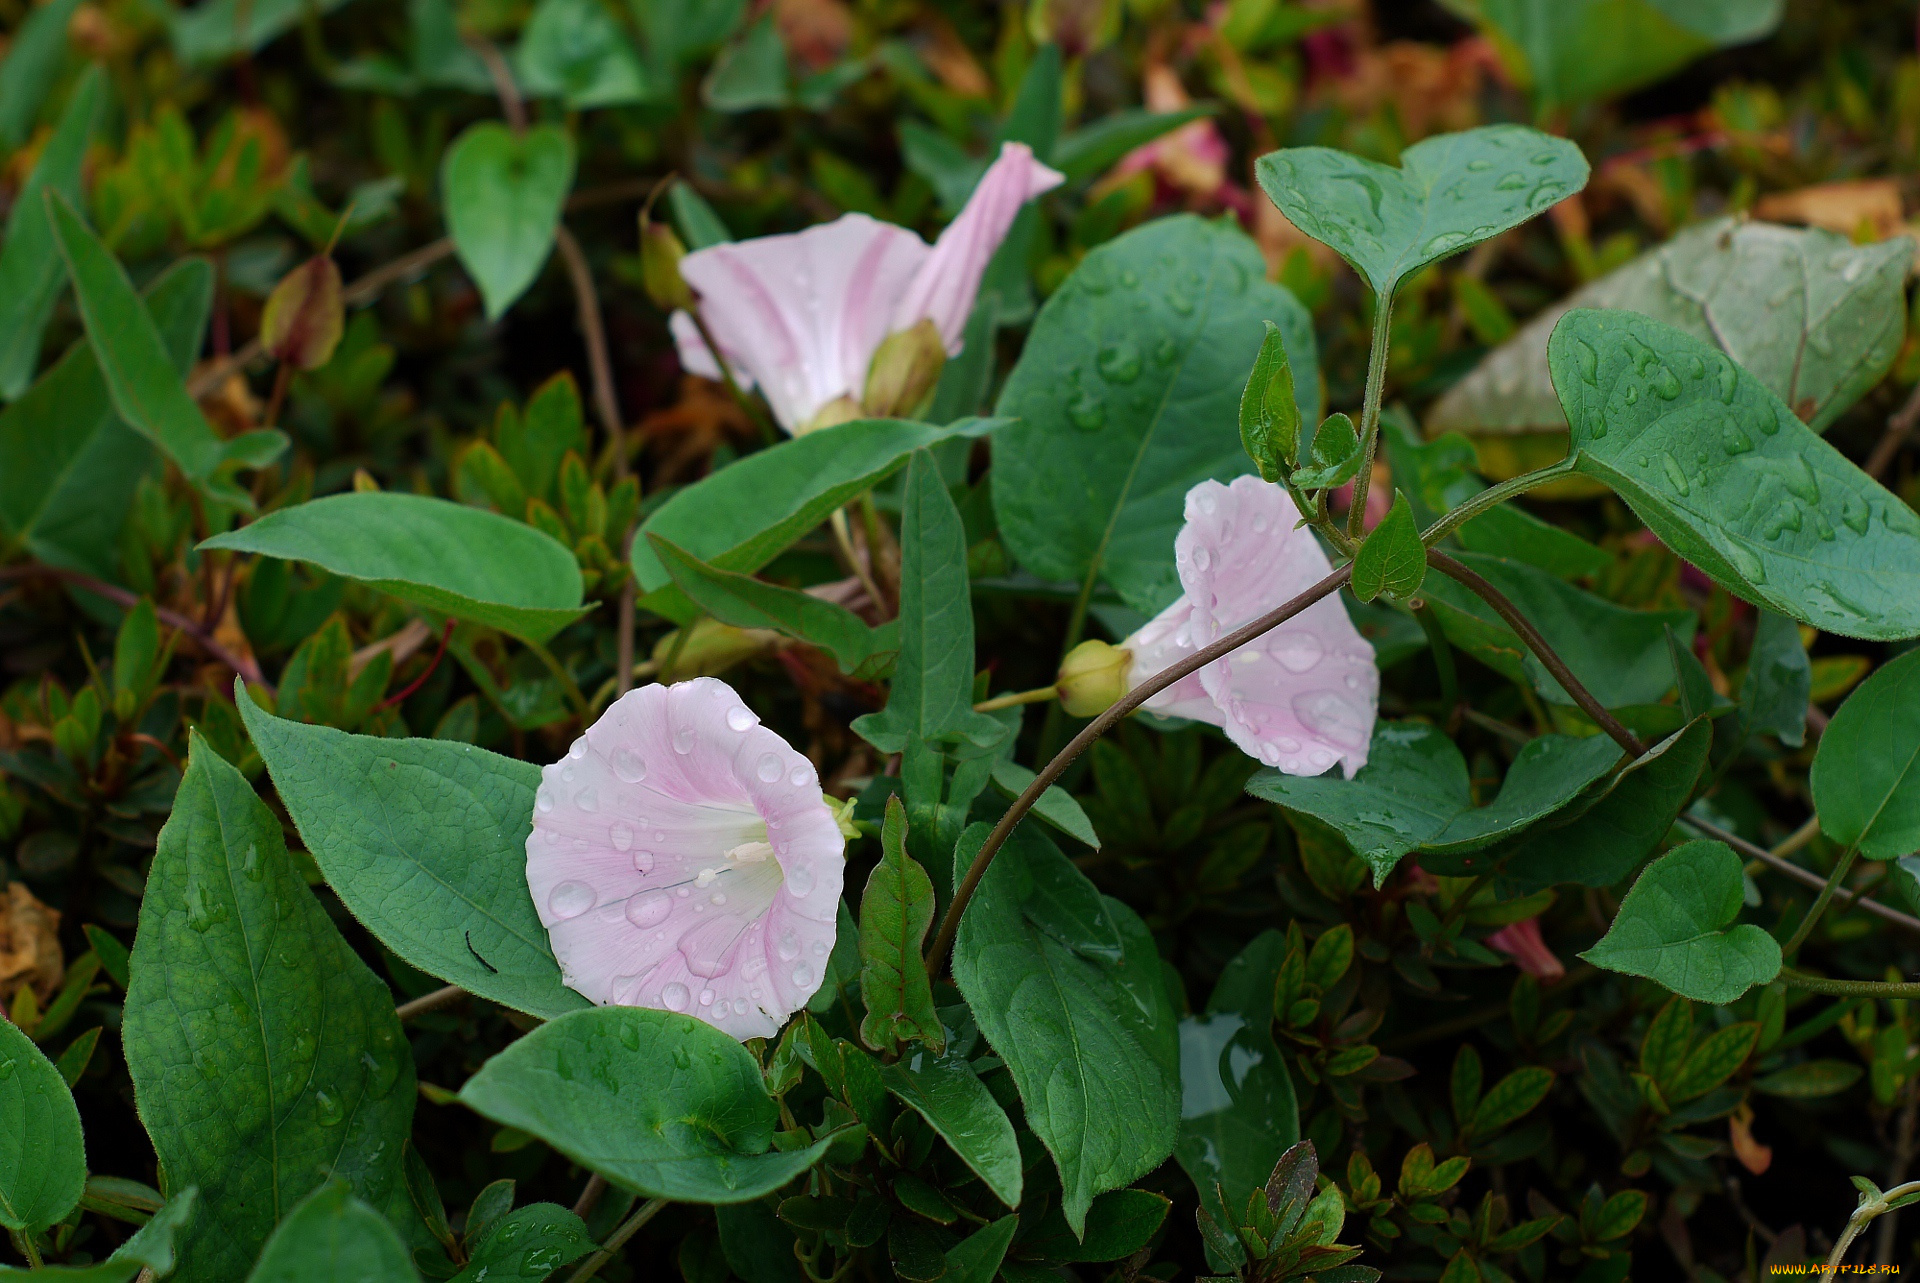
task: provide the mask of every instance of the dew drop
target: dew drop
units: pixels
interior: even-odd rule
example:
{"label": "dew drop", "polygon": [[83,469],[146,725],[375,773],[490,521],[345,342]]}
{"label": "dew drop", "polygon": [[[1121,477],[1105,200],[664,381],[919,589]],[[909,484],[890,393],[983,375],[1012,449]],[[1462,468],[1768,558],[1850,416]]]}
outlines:
{"label": "dew drop", "polygon": [[616,850],[622,852],[628,851],[632,846],[634,839],[634,831],[625,821],[616,821],[609,830],[609,841]]}
{"label": "dew drop", "polygon": [[1863,536],[1868,533],[1870,522],[1870,511],[1864,502],[1853,496],[1846,496],[1842,506],[1842,521],[1857,534]]}
{"label": "dew drop", "polygon": [[[660,995],[663,1005],[669,1010],[677,1012],[684,1011],[688,1004],[690,996],[688,988],[677,980],[664,986]],[[676,1048],[676,1052],[681,1056],[686,1056],[685,1048]]]}
{"label": "dew drop", "polygon": [[1211,552],[1203,546],[1194,549],[1191,555],[1191,561],[1196,570],[1203,571],[1208,570],[1212,562]]}
{"label": "dew drop", "polygon": [[1067,404],[1067,415],[1073,426],[1083,431],[1091,432],[1104,428],[1106,421],[1105,399],[1097,393],[1083,390],[1074,394]]}
{"label": "dew drop", "polygon": [[1765,537],[1771,540],[1777,540],[1785,533],[1789,531],[1797,533],[1803,529],[1803,520],[1799,505],[1790,500],[1782,500],[1769,515],[1762,529]]}
{"label": "dew drop", "polygon": [[816,876],[811,866],[807,864],[797,864],[791,868],[784,870],[786,887],[795,898],[806,898],[814,888],[816,881]]}
{"label": "dew drop", "polygon": [[814,983],[814,974],[810,967],[803,964],[797,966],[792,970],[790,978],[794,986],[803,989],[809,988]]}
{"label": "dew drop", "polygon": [[1100,374],[1110,382],[1122,385],[1132,384],[1142,372],[1143,364],[1139,350],[1133,343],[1123,341],[1105,347],[1099,352],[1096,362]]}
{"label": "dew drop", "polygon": [[1722,443],[1727,453],[1737,455],[1753,450],[1753,443],[1750,437],[1735,424],[1727,424],[1722,431]]}
{"label": "dew drop", "polygon": [[568,752],[569,757],[576,760],[583,760],[589,747],[584,735],[575,739],[570,746]]}
{"label": "dew drop", "polygon": [[1598,374],[1598,358],[1593,348],[1583,340],[1574,340],[1574,355],[1580,376],[1587,384],[1597,386]]}
{"label": "dew drop", "polygon": [[762,755],[757,763],[756,772],[760,780],[767,783],[777,782],[782,773],[781,763],[775,754],[769,752]]}
{"label": "dew drop", "polygon": [[339,1125],[344,1120],[345,1112],[342,1103],[331,1093],[323,1088],[315,1091],[315,1105],[318,1123],[325,1128]]}
{"label": "dew drop", "polygon": [[1624,399],[1628,405],[1638,404],[1639,396],[1638,386],[1630,383],[1625,386]]}
{"label": "dew drop", "polygon": [[579,916],[593,907],[597,900],[597,893],[590,884],[571,879],[555,886],[549,896],[549,911],[556,920],[568,920]]}
{"label": "dew drop", "polygon": [[788,774],[788,784],[794,787],[800,787],[807,784],[811,776],[810,771],[804,767],[796,767]]}
{"label": "dew drop", "polygon": [[647,768],[643,759],[631,748],[624,746],[614,749],[609,758],[610,764],[617,777],[626,783],[639,783],[646,778]]}
{"label": "dew drop", "polygon": [[554,799],[550,790],[544,784],[536,790],[536,809],[542,813],[552,812],[554,805]]}
{"label": "dew drop", "polygon": [[1311,732],[1338,745],[1356,748],[1367,740],[1369,717],[1351,700],[1336,691],[1321,690],[1299,694],[1292,700],[1292,710],[1301,723]]}
{"label": "dew drop", "polygon": [[1527,186],[1527,180],[1524,175],[1515,170],[1503,176],[1494,184],[1495,190],[1508,191],[1518,190]]}
{"label": "dew drop", "polygon": [[1820,497],[1818,478],[1803,455],[1795,454],[1788,461],[1781,474],[1782,482],[1794,496],[1810,504],[1817,504]]}
{"label": "dew drop", "polygon": [[690,754],[694,746],[695,740],[695,731],[690,727],[682,727],[674,732],[672,739],[673,750],[681,754]]}
{"label": "dew drop", "polygon": [[582,789],[575,795],[574,802],[579,809],[586,812],[594,812],[598,810],[599,802],[597,791],[594,787],[589,786]]}
{"label": "dew drop", "polygon": [[1282,629],[1268,643],[1268,652],[1289,672],[1300,674],[1310,671],[1322,661],[1325,651],[1321,640],[1315,633],[1298,629]]}
{"label": "dew drop", "polygon": [[0,1081],[4,1081],[12,1077],[15,1070],[15,1061],[10,1058],[0,1058]]}
{"label": "dew drop", "polygon": [[242,870],[247,879],[254,882],[260,881],[264,871],[257,844],[249,843],[242,861]]}
{"label": "dew drop", "polygon": [[703,1006],[712,1006],[716,995],[714,990],[709,989],[703,989],[699,996],[699,1003]]}
{"label": "dew drop", "polygon": [[1714,362],[1720,399],[1723,404],[1732,405],[1738,384],[1738,371],[1730,362],[1717,357]]}
{"label": "dew drop", "polygon": [[816,940],[811,947],[813,954],[817,956],[823,956],[828,952],[827,945],[822,941]]}
{"label": "dew drop", "polygon": [[634,868],[641,873],[650,873],[655,866],[655,854],[650,850],[643,849],[634,852],[633,859]]}
{"label": "dew drop", "polygon": [[737,732],[744,732],[752,726],[756,720],[753,714],[743,706],[736,705],[728,709],[725,716],[728,727]]}
{"label": "dew drop", "polygon": [[1478,157],[1469,161],[1466,166],[1469,171],[1482,172],[1491,168],[1493,162],[1485,157]]}
{"label": "dew drop", "polygon": [[797,933],[792,927],[788,927],[781,934],[776,942],[776,952],[783,961],[792,961],[800,956],[801,948]]}
{"label": "dew drop", "polygon": [[1667,482],[1681,497],[1690,494],[1690,483],[1680,464],[1671,454],[1662,452],[1659,457],[1660,463]]}
{"label": "dew drop", "polygon": [[1657,364],[1650,367],[1648,374],[1650,387],[1654,394],[1663,400],[1672,401],[1680,395],[1682,387],[1677,377],[1665,365]]}

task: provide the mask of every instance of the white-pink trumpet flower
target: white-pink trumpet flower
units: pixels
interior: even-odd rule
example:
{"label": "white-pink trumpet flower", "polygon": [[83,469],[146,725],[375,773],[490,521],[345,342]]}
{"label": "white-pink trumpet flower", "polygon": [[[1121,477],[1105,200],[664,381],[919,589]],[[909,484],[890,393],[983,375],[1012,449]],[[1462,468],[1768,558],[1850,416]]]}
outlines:
{"label": "white-pink trumpet flower", "polygon": [[693,1015],[740,1039],[770,1036],[819,989],[833,948],[844,867],[844,838],[811,763],[757,719],[726,682],[702,677],[671,686],[650,685],[622,696],[556,763],[543,769],[527,849],[527,883],[567,985],[596,1003],[651,1007]]}
{"label": "white-pink trumpet flower", "polygon": [[[1338,762],[1349,779],[1365,763],[1377,712],[1379,680],[1373,649],[1351,622],[1338,595],[1329,595],[1257,639],[1175,683],[1144,702],[1145,709],[1220,726],[1235,745],[1264,764],[1293,775],[1319,775]],[[1330,573],[1329,560],[1309,531],[1298,527],[1298,513],[1283,487],[1246,475],[1226,484],[1204,480],[1187,492],[1184,524],[1175,541],[1175,562],[1184,595],[1118,646],[1125,654],[1125,690],[1293,598]]]}
{"label": "white-pink trumpet flower", "polygon": [[[719,244],[689,254],[679,263],[683,279],[699,295],[701,318],[739,382],[760,387],[781,426],[794,434],[851,416],[866,387],[870,365],[885,338],[931,320],[949,357],[956,354],[985,269],[1024,203],[1065,181],[1022,144],[1007,143],[983,175],[966,205],[931,247],[914,231],[855,213],[800,232]],[[690,316],[677,312],[670,322],[684,369],[717,379],[720,369]]]}

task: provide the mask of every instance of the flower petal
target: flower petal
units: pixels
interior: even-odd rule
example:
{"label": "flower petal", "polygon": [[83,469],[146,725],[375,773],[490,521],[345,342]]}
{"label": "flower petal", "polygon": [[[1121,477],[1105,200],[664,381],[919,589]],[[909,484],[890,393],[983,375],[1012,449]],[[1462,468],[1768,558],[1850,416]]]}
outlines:
{"label": "flower petal", "polygon": [[[678,360],[683,370],[691,374],[715,381],[722,380],[722,371],[714,354],[709,348],[690,314],[676,309],[669,318],[669,330],[676,344]],[[743,391],[750,390],[754,382],[730,353],[728,360],[736,381]]]}
{"label": "flower petal", "polygon": [[801,232],[715,245],[689,254],[681,262],[682,277],[699,294],[702,318],[737,374],[743,373],[760,385],[781,425],[791,431],[805,425],[821,407],[842,396],[860,397],[874,350],[893,328],[888,322],[908,285],[932,251],[914,232],[855,213]]}
{"label": "flower petal", "polygon": [[[1184,595],[1120,644],[1133,656],[1127,674],[1127,689],[1179,662],[1198,648],[1191,635],[1192,604]],[[1183,678],[1144,701],[1143,707],[1162,715],[1189,719],[1220,726],[1224,719],[1195,672]]]}
{"label": "flower petal", "polygon": [[933,319],[951,356],[960,351],[963,332],[986,268],[1024,204],[1063,182],[1065,176],[1036,160],[1026,144],[1004,143],[999,156],[983,175],[963,209],[942,233],[895,307],[889,332],[902,331],[927,318]]}
{"label": "flower petal", "polygon": [[[1337,594],[1319,600],[1281,626],[1201,670],[1201,683],[1220,710],[1222,727],[1237,746],[1260,761],[1290,774],[1317,776],[1338,760],[1349,778],[1365,763],[1377,710],[1379,678],[1372,647],[1357,631]],[[1176,540],[1176,567],[1194,611],[1188,629],[1196,645],[1206,645],[1291,599],[1330,573],[1329,561],[1309,531],[1296,526],[1297,512],[1282,487],[1245,475],[1228,485],[1206,480],[1188,491],[1184,525]]]}
{"label": "flower petal", "polygon": [[833,942],[844,867],[844,842],[811,764],[753,716],[729,685],[702,677],[670,687],[652,685],[626,694],[543,775],[528,843],[528,885],[567,983],[592,1001],[687,1011],[739,1038],[769,1036],[818,989]]}
{"label": "flower petal", "polygon": [[1566,974],[1564,965],[1546,944],[1540,932],[1538,917],[1532,917],[1506,926],[1486,937],[1485,943],[1511,956],[1520,969],[1540,979],[1555,980]]}

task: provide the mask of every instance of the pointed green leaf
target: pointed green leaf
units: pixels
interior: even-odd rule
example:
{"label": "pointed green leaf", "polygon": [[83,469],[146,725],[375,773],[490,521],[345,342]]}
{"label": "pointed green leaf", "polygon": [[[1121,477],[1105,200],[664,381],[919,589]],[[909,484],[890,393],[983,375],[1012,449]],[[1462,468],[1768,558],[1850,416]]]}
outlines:
{"label": "pointed green leaf", "polygon": [[1265,321],[1266,334],[1242,393],[1239,415],[1242,446],[1264,480],[1277,483],[1290,474],[1297,461],[1301,416],[1281,328],[1272,321]]}
{"label": "pointed green leaf", "polygon": [[29,177],[15,198],[6,225],[4,245],[0,247],[0,401],[15,400],[32,380],[43,334],[65,278],[42,192],[58,191],[69,201],[79,200],[81,167],[103,96],[104,72],[96,65],[83,75],[71,95],[53,135],[46,143]]}
{"label": "pointed green leaf", "polygon": [[1397,494],[1388,515],[1368,535],[1355,554],[1352,575],[1352,590],[1359,600],[1369,602],[1383,595],[1390,600],[1406,601],[1418,590],[1426,576],[1426,550],[1404,492]]}
{"label": "pointed green leaf", "polygon": [[[1031,810],[1033,814],[1063,833],[1096,850],[1101,847],[1100,839],[1080,803],[1058,785],[1050,785],[1042,794]],[[991,774],[993,785],[1010,801],[1017,799],[1036,778],[1035,772],[1007,758],[994,761]]]}
{"label": "pointed green leaf", "polygon": [[1673,549],[1738,596],[1840,635],[1889,640],[1920,635],[1920,516],[1808,429],[1776,396],[1711,345],[1656,321],[1626,313],[1577,310],[1560,320],[1549,344],[1549,364],[1572,430],[1577,470],[1605,482]]}
{"label": "pointed green leaf", "polygon": [[487,121],[470,126],[446,151],[441,178],[447,226],[459,258],[482,292],[488,319],[497,319],[532,283],[551,252],[562,205],[574,179],[575,148],[567,132],[552,125],[534,126],[518,136],[499,122]]}
{"label": "pointed green leaf", "polygon": [[888,1091],[916,1111],[1009,1209],[1019,1207],[1023,1182],[1023,1165],[1013,1125],[988,1088],[980,1080],[965,1055],[954,1049],[943,1055],[916,1048],[897,1062],[880,1065],[879,1074]]}
{"label": "pointed green leaf", "polygon": [[541,0],[528,20],[514,58],[522,90],[530,97],[560,98],[571,111],[638,103],[654,96],[649,75],[631,42],[600,0]]}
{"label": "pointed green leaf", "polygon": [[526,848],[539,769],[454,740],[373,738],[275,717],[259,708],[242,687],[236,690],[236,706],[303,841],[340,900],[384,945],[411,965],[490,1000],[548,1019],[585,1006],[587,1001],[565,986],[526,886]]}
{"label": "pointed green leaf", "polygon": [[1309,447],[1307,465],[1292,470],[1291,483],[1298,490],[1315,491],[1344,485],[1356,475],[1362,457],[1361,443],[1353,422],[1347,414],[1340,412],[1327,417],[1316,429]]}
{"label": "pointed green leaf", "polygon": [[527,1205],[478,1228],[470,1222],[466,1240],[469,1246],[468,1263],[452,1283],[511,1283],[516,1280],[538,1283],[553,1274],[555,1270],[593,1252],[596,1245],[579,1217],[551,1202]]}
{"label": "pointed green leaf", "polygon": [[1339,252],[1382,298],[1390,298],[1400,281],[1426,264],[1472,246],[1531,218],[1585,186],[1590,170],[1578,146],[1518,125],[1495,125],[1426,139],[1403,151],[1398,169],[1324,147],[1289,148],[1259,158],[1256,174],[1264,191],[1297,228]]}
{"label": "pointed green leaf", "polygon": [[[1133,912],[1116,900],[1103,899],[1104,912],[1116,925],[1123,950],[1113,962],[1098,961],[1072,950],[1030,919],[1026,904],[1040,872],[1050,879],[1085,879],[1038,830],[1018,827],[990,866],[962,920],[953,955],[953,975],[988,1040],[1010,1069],[1024,1105],[1028,1124],[1050,1151],[1060,1174],[1065,1221],[1076,1234],[1085,1230],[1095,1195],[1127,1184],[1160,1164],[1172,1150],[1180,1109],[1177,1030],[1152,937]],[[989,826],[977,824],[967,830],[956,853],[955,868],[965,868],[983,843]]]}
{"label": "pointed green leaf", "polygon": [[383,1206],[399,1172],[415,1100],[413,1058],[394,1011],[392,995],[343,940],[287,854],[280,823],[241,775],[195,734],[173,809],[152,860],[132,962],[123,1040],[142,1121],[171,1183],[198,1185],[204,1206],[181,1241],[182,1276],[214,1283],[242,1278],[279,1217],[329,1177],[339,1177],[370,1202]]}
{"label": "pointed green leaf", "polygon": [[484,510],[428,496],[378,491],[340,494],[281,509],[199,545],[307,562],[443,614],[497,628],[534,642],[543,642],[582,614],[582,583],[575,555],[563,545],[527,524]]}
{"label": "pointed green leaf", "polygon": [[1047,580],[1080,584],[1097,571],[1131,607],[1150,614],[1170,603],[1181,591],[1170,553],[1189,488],[1205,478],[1227,481],[1252,469],[1235,430],[1237,406],[1269,321],[1282,329],[1300,415],[1311,420],[1320,413],[1320,383],[1310,315],[1289,292],[1268,282],[1257,246],[1238,229],[1184,215],[1152,222],[1093,250],[1043,306],[997,404],[997,413],[1020,420],[1001,433],[991,477],[995,513],[1008,550],[1025,569]]}
{"label": "pointed green leaf", "polygon": [[1811,685],[1811,663],[1795,623],[1783,616],[1764,610],[1758,613],[1746,674],[1739,693],[1743,724],[1749,733],[1772,733],[1790,748],[1804,744]]}
{"label": "pointed green leaf", "polygon": [[25,1033],[5,1018],[0,1018],[0,1227],[34,1234],[63,1219],[78,1203],[85,1185],[87,1168],[80,1116],[63,1076]]}
{"label": "pointed green leaf", "polygon": [[356,1196],[344,1180],[325,1183],[291,1209],[266,1244],[255,1267],[248,1276],[248,1283],[334,1283],[349,1279],[379,1280],[383,1283],[404,1283],[419,1279],[403,1241],[384,1216]]}
{"label": "pointed green leaf", "polygon": [[[788,440],[740,460],[669,497],[642,525],[642,534],[660,536],[715,568],[752,574],[842,506],[904,467],[915,450],[952,439],[969,439],[1001,427],[1001,420],[967,419],[945,428],[899,420],[858,420]],[[644,538],[633,540],[631,558],[645,608],[679,623],[690,621],[698,613]]]}
{"label": "pointed green leaf", "polygon": [[677,585],[697,607],[717,620],[736,627],[772,629],[831,653],[843,674],[870,674],[894,652],[897,629],[875,629],[846,608],[804,592],[765,582],[748,575],[711,566],[658,534],[647,534],[647,543]]}
{"label": "pointed green leaf", "polygon": [[156,1277],[165,1278],[175,1270],[176,1236],[191,1221],[197,1208],[198,1189],[190,1186],[166,1202],[105,1261],[89,1265],[49,1265],[33,1271],[0,1264],[0,1278],[25,1283],[132,1283],[143,1269],[151,1269]]}
{"label": "pointed green leaf", "polygon": [[27,143],[36,120],[59,74],[68,48],[68,31],[79,0],[55,0],[27,11],[15,29],[0,68],[0,151],[11,151]]}
{"label": "pointed green leaf", "polygon": [[1811,787],[1822,831],[1839,845],[1855,847],[1869,860],[1895,860],[1920,850],[1920,650],[1911,650],[1881,667],[1849,696],[1822,735],[1811,773]]}
{"label": "pointed green leaf", "polygon": [[1017,1216],[1009,1215],[988,1223],[945,1252],[947,1271],[943,1277],[944,1283],[993,1283],[1020,1223]]}
{"label": "pointed green leaf", "polygon": [[963,751],[993,748],[1007,735],[1002,722],[973,710],[974,632],[963,524],[931,453],[921,450],[914,452],[904,488],[901,515],[902,558],[899,609],[899,649],[887,705],[881,712],[856,719],[852,729],[884,752],[901,752],[911,738],[933,744],[963,743]]}
{"label": "pointed green leaf", "polygon": [[1755,985],[1770,982],[1780,972],[1781,952],[1778,943],[1757,925],[1734,923],[1744,899],[1741,859],[1723,843],[1698,839],[1677,848],[1650,864],[1626,895],[1611,927],[1601,941],[1579,956],[1605,969],[1650,978],[1684,997],[1715,1004],[1728,1004]]}
{"label": "pointed green leaf", "polygon": [[906,813],[898,794],[888,797],[882,832],[882,857],[869,877],[860,904],[861,991],[867,1013],[860,1026],[860,1039],[876,1052],[892,1052],[901,1041],[919,1040],[937,1055],[945,1047],[945,1032],[933,1005],[929,978],[920,952],[935,911],[933,888],[925,870],[906,853]]}
{"label": "pointed green leaf", "polygon": [[638,1194],[690,1202],[735,1203],[757,1199],[811,1168],[824,1154],[832,1138],[789,1152],[770,1148],[780,1115],[765,1087],[759,1065],[738,1041],[693,1017],[653,1009],[609,1006],[574,1012],[542,1025],[487,1062],[459,1093],[462,1101],[488,1119],[532,1133],[577,1163]]}
{"label": "pointed green leaf", "polygon": [[754,22],[741,38],[720,53],[701,89],[705,104],[717,111],[732,113],[784,106],[790,100],[789,73],[785,45],[771,12]]}

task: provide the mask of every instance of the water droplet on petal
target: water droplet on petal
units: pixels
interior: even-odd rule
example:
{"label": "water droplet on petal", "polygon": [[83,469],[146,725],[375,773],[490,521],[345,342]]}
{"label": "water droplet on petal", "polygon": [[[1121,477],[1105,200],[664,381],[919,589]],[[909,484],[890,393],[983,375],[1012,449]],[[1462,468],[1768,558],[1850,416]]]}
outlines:
{"label": "water droplet on petal", "polygon": [[1294,714],[1309,731],[1339,746],[1357,748],[1366,742],[1370,719],[1364,709],[1338,691],[1322,690],[1298,694],[1291,703]]}
{"label": "water droplet on petal", "polygon": [[577,793],[574,800],[576,806],[582,811],[591,812],[597,811],[599,804],[597,791],[593,786],[588,786]]}
{"label": "water droplet on petal", "polygon": [[543,784],[536,791],[536,809],[540,812],[544,813],[552,811],[555,803],[551,791]]}
{"label": "water droplet on petal", "polygon": [[573,741],[568,750],[568,756],[576,760],[584,759],[588,746],[585,736],[579,736]]}
{"label": "water droplet on petal", "polygon": [[699,996],[699,1001],[702,1006],[711,1006],[716,996],[714,990],[710,989],[703,989]]}
{"label": "water droplet on petal", "polygon": [[1210,567],[1212,560],[1211,552],[1203,546],[1194,549],[1191,555],[1191,562],[1196,569],[1204,572]]}
{"label": "water droplet on petal", "polygon": [[629,783],[638,783],[646,779],[647,769],[646,764],[639,754],[629,747],[622,746],[613,750],[609,757],[609,762],[616,775],[623,781]]}
{"label": "water droplet on petal", "polygon": [[806,767],[796,767],[788,774],[788,783],[794,787],[800,787],[806,785],[811,777],[811,773]]}
{"label": "water droplet on petal", "polygon": [[728,709],[726,716],[726,722],[729,728],[737,732],[743,732],[750,728],[755,723],[756,719],[752,713],[743,706],[736,705]]}
{"label": "water droplet on petal", "polygon": [[1268,651],[1287,671],[1298,674],[1306,673],[1318,665],[1324,656],[1324,646],[1317,634],[1301,629],[1282,629],[1276,633],[1268,643]]}
{"label": "water droplet on petal", "polygon": [[556,885],[550,893],[548,905],[550,913],[556,920],[568,920],[579,916],[593,907],[597,900],[597,894],[593,887],[585,882],[570,880]]}
{"label": "water droplet on petal", "polygon": [[814,888],[817,877],[809,864],[800,863],[784,870],[786,887],[795,898],[806,898]]}
{"label": "water droplet on petal", "polygon": [[[660,995],[662,1004],[669,1010],[677,1012],[685,1011],[690,997],[688,988],[677,980],[664,986]],[[684,1048],[677,1048],[681,1055],[685,1055]]]}
{"label": "water droplet on petal", "polygon": [[695,731],[690,727],[682,727],[674,732],[672,739],[672,746],[676,752],[684,755],[691,753],[695,742]]}
{"label": "water droplet on petal", "polygon": [[794,967],[790,977],[794,986],[801,989],[809,988],[814,982],[814,972],[805,964]]}
{"label": "water droplet on petal", "polygon": [[643,849],[634,852],[633,863],[635,870],[642,873],[651,873],[655,863],[655,854],[650,850]]}
{"label": "water droplet on petal", "polygon": [[618,851],[624,852],[630,849],[634,840],[634,830],[624,822],[614,822],[609,831],[609,840],[612,846]]}
{"label": "water droplet on petal", "polygon": [[769,783],[777,781],[782,773],[781,763],[775,754],[769,752],[763,754],[757,763],[756,772],[761,781]]}
{"label": "water droplet on petal", "polygon": [[776,952],[783,961],[791,961],[797,958],[801,951],[800,943],[797,932],[791,927],[787,927],[781,934],[776,942]]}

